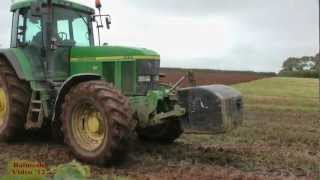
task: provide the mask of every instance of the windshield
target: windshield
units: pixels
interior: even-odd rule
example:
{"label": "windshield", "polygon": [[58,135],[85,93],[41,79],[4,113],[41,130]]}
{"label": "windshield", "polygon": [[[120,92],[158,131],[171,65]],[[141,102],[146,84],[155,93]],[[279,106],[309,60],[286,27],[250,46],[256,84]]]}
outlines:
{"label": "windshield", "polygon": [[81,12],[63,8],[61,7],[55,7],[54,10],[53,37],[55,37],[59,42],[64,43],[72,43],[76,46],[89,46],[93,45],[93,39],[91,27],[90,16],[87,14]]}

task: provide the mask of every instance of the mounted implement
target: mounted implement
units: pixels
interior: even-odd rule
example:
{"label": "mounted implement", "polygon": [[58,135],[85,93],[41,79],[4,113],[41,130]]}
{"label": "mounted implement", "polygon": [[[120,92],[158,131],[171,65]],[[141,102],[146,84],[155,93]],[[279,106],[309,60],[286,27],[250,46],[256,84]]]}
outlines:
{"label": "mounted implement", "polygon": [[177,90],[179,81],[173,88],[159,84],[160,55],[149,49],[114,46],[94,46],[93,23],[99,31],[104,27],[103,18],[107,27],[111,24],[110,15],[101,15],[100,11],[101,5],[100,0],[96,1],[99,15],[94,14],[95,10],[77,3],[61,0],[22,0],[13,3],[11,9],[13,16],[11,43],[11,48],[0,50],[0,140],[7,141],[11,140],[27,129],[38,129],[50,127],[54,138],[65,142],[71,149],[77,158],[88,163],[103,164],[109,164],[124,157],[130,138],[135,130],[139,137],[145,140],[164,142],[172,142],[180,136],[183,131],[199,133],[221,133],[238,126],[241,122],[242,103],[240,94],[229,87],[221,86],[196,87]]}

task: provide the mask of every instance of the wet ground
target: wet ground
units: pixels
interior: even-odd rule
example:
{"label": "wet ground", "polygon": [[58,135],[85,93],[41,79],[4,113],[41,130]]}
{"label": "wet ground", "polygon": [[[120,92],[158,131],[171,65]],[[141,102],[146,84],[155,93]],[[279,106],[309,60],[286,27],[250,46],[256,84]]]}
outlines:
{"label": "wet ground", "polygon": [[[161,180],[168,179],[199,179],[203,180],[208,179],[314,179],[320,175],[320,162],[319,143],[316,142],[319,137],[319,128],[310,133],[310,142],[302,143],[303,139],[291,139],[296,137],[287,137],[287,142],[277,142],[273,141],[274,137],[261,134],[263,131],[260,126],[265,126],[265,131],[272,127],[272,132],[277,133],[277,129],[268,123],[272,123],[272,120],[283,119],[296,119],[296,121],[302,121],[305,119],[316,122],[320,116],[316,113],[301,113],[293,114],[285,113],[261,112],[246,112],[246,122],[242,128],[230,134],[214,136],[206,136],[184,135],[176,143],[169,145],[147,144],[137,140],[133,144],[132,150],[127,160],[120,165],[113,167],[101,167],[91,166],[92,176],[97,177],[103,175],[108,175],[124,177],[128,177],[134,179],[157,179]],[[4,143],[0,143],[0,175],[6,172],[7,161],[14,159],[28,160],[44,162],[50,167],[65,163],[72,161],[75,158],[66,146],[53,143],[45,137],[35,137],[22,139],[17,142],[8,144]],[[257,118],[259,121],[257,125]]]}

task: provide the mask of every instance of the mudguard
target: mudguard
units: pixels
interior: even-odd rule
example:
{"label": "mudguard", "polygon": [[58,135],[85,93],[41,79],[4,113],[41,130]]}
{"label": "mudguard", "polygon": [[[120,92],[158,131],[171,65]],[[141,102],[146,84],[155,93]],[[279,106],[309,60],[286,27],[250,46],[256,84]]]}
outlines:
{"label": "mudguard", "polygon": [[26,80],[30,80],[33,78],[30,65],[29,62],[23,54],[19,50],[15,48],[10,48],[12,49],[0,49],[0,56],[5,57],[8,61],[12,67],[15,71],[19,79]]}
{"label": "mudguard", "polygon": [[55,103],[54,108],[55,106],[55,110],[53,114],[52,121],[56,121],[56,115],[60,113],[61,106],[63,102],[64,96],[69,92],[71,88],[82,82],[94,80],[100,80],[103,78],[99,75],[95,74],[78,74],[70,77],[66,80],[65,81],[61,86],[56,97]]}
{"label": "mudguard", "polygon": [[181,121],[181,123],[186,133],[199,133],[212,134],[223,133],[235,128],[241,124],[243,116],[243,106],[242,97],[240,93],[234,89],[230,87],[222,85],[211,85],[209,86],[203,86],[180,89],[178,93],[179,100],[183,107],[186,108],[187,113]]}

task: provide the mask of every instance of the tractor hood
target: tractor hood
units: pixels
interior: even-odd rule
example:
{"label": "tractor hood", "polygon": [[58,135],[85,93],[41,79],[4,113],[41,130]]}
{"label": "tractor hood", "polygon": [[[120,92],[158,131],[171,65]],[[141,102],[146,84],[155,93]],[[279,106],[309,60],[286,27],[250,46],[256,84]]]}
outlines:
{"label": "tractor hood", "polygon": [[70,60],[74,62],[75,61],[124,61],[145,60],[160,60],[160,55],[154,51],[143,48],[124,47],[116,46],[103,46],[99,47],[75,47],[71,49]]}

